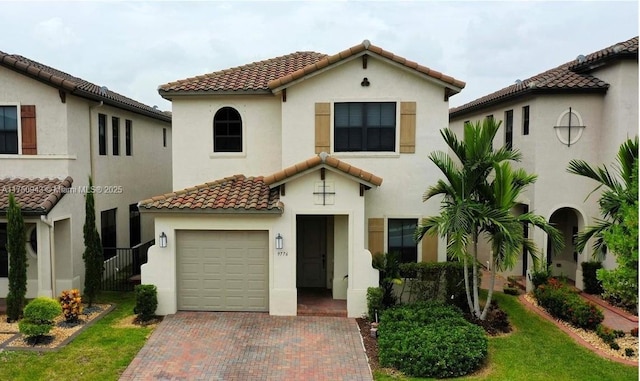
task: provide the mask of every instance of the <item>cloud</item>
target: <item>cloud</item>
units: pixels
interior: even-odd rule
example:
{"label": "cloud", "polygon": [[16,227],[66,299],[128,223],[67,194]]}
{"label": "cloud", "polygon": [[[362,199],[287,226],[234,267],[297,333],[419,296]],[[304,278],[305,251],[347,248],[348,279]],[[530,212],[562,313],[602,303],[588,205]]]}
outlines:
{"label": "cloud", "polygon": [[41,42],[46,46],[52,48],[59,48],[67,46],[80,41],[80,40],[73,31],[71,27],[64,24],[63,20],[59,17],[54,17],[41,22],[35,25],[33,32],[35,39]]}

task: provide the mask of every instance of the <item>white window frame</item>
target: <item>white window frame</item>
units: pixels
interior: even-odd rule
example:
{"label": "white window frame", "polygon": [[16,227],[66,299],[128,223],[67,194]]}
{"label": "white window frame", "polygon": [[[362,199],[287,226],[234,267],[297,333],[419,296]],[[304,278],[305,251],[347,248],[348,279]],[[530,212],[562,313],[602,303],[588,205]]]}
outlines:
{"label": "white window frame", "polygon": [[0,154],[0,157],[4,157],[9,158],[14,157],[17,155],[22,155],[22,146],[21,119],[21,104],[14,102],[4,102],[0,101],[0,106],[6,107],[7,106],[15,106],[17,113],[17,127],[18,143],[17,141],[18,147],[18,154],[6,154],[4,153]]}

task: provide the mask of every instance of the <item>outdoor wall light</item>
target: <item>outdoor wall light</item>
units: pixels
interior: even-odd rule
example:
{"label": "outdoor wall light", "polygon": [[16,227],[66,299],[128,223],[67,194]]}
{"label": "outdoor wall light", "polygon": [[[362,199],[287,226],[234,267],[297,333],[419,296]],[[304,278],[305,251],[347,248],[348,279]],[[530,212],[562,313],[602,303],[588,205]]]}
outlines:
{"label": "outdoor wall light", "polygon": [[275,245],[276,249],[280,250],[283,249],[283,236],[279,233],[278,233],[275,238]]}
{"label": "outdoor wall light", "polygon": [[163,232],[162,231],[159,237],[159,244],[161,248],[166,248],[167,246],[167,235]]}

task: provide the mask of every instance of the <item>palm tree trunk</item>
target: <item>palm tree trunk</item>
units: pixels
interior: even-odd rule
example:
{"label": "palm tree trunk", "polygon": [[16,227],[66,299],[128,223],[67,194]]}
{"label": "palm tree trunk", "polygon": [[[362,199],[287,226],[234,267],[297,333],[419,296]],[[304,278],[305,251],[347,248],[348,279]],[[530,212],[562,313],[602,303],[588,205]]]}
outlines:
{"label": "palm tree trunk", "polygon": [[470,290],[469,279],[468,275],[469,273],[467,264],[468,265],[467,257],[466,254],[463,258],[463,270],[465,286],[466,295],[470,313],[473,313],[473,307]]}
{"label": "palm tree trunk", "polygon": [[490,278],[490,283],[486,303],[483,310],[481,317],[480,315],[480,320],[486,320],[486,318],[490,304],[491,304],[492,296],[495,283],[496,271],[496,262],[493,256],[493,251],[490,260],[491,265]]}
{"label": "palm tree trunk", "polygon": [[474,232],[474,242],[473,275],[473,297],[474,309],[473,309],[475,317],[480,318],[480,312],[479,299],[477,279],[478,279],[478,262],[477,258],[478,254],[478,234],[477,229]]}

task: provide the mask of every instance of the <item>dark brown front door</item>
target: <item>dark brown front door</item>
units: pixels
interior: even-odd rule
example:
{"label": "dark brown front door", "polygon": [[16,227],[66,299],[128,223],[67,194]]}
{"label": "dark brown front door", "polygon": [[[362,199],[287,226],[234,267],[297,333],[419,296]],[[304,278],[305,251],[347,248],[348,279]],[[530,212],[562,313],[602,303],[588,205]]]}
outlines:
{"label": "dark brown front door", "polygon": [[326,288],[326,265],[327,247],[326,243],[327,237],[327,220],[326,216],[297,216],[297,287],[316,287]]}

